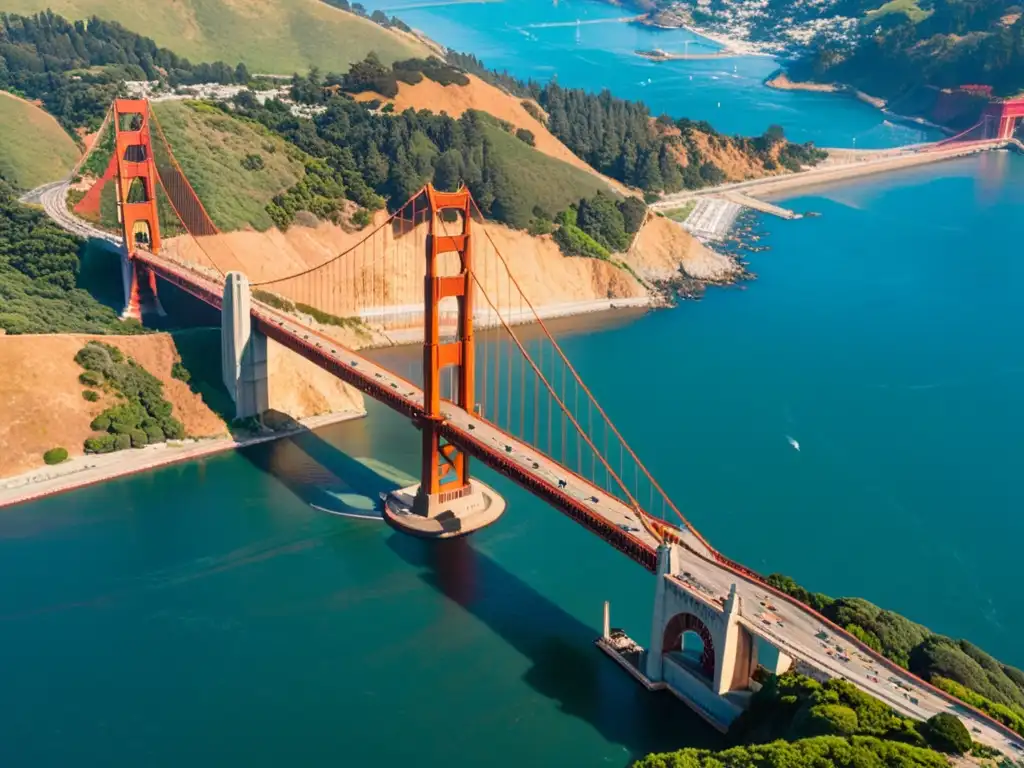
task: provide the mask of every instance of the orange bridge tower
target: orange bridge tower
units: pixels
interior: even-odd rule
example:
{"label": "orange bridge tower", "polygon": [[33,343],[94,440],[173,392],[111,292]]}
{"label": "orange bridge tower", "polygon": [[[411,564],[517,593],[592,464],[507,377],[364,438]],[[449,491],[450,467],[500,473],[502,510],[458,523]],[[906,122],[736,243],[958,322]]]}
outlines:
{"label": "orange bridge tower", "polygon": [[157,296],[155,275],[133,259],[138,248],[145,248],[155,253],[159,252],[161,241],[156,196],[158,181],[149,128],[149,104],[144,100],[116,99],[113,106],[115,141],[116,185],[118,217],[124,240],[124,252],[122,256],[122,273],[125,295],[125,308],[122,317],[141,320],[142,304],[140,293],[140,283],[146,287],[155,304],[155,309],[162,314]]}
{"label": "orange bridge tower", "polygon": [[[431,538],[444,538],[463,535],[493,523],[504,511],[505,503],[493,490],[470,477],[468,456],[444,438],[444,423],[457,411],[472,413],[475,406],[475,358],[473,324],[474,294],[471,196],[465,187],[454,193],[445,193],[428,186],[424,193],[427,199],[428,225],[424,287],[424,335],[423,366],[425,415],[419,424],[422,444],[420,484],[390,494],[385,504],[385,516],[391,524],[407,532]],[[454,299],[458,308],[454,339],[441,341],[441,302],[446,299]],[[441,402],[442,373],[451,367],[457,380],[453,402]],[[447,254],[455,254],[458,264],[456,274],[442,274],[442,265],[453,260],[441,258]]]}

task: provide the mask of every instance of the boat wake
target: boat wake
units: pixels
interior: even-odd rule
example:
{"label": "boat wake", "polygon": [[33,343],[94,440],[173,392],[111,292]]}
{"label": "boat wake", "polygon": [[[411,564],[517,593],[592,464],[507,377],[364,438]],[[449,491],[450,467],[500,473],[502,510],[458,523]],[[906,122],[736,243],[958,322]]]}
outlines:
{"label": "boat wake", "polygon": [[798,452],[801,450],[799,442],[792,437],[786,434],[786,439],[791,446]]}
{"label": "boat wake", "polygon": [[355,519],[383,522],[385,518],[379,513],[372,514],[349,512],[345,511],[328,509],[319,505],[309,504],[312,508],[332,515]]}

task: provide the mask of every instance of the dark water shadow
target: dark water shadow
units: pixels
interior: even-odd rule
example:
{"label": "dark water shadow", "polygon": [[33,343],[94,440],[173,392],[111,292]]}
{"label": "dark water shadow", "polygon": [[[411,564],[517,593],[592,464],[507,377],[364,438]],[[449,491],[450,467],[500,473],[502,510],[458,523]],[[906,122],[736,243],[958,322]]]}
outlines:
{"label": "dark water shadow", "polygon": [[[282,483],[301,501],[331,513],[380,516],[380,494],[395,490],[400,486],[394,479],[386,477],[326,440],[291,417],[278,411],[269,411],[264,417],[264,422],[273,426],[276,431],[289,431],[286,435],[264,444],[243,448],[239,453],[255,467]],[[345,500],[345,494],[364,497],[372,502],[370,508],[353,508]]]}
{"label": "dark water shadow", "polygon": [[594,645],[595,632],[492,559],[476,550],[468,537],[443,541],[426,541],[395,532],[387,541],[389,548],[410,565],[421,570],[424,582],[485,624],[533,664],[523,679],[534,691],[556,702],[563,713],[587,722],[607,740],[623,746],[634,760],[650,752],[671,751],[686,747],[723,748],[725,739],[668,692],[648,692]]}
{"label": "dark water shadow", "polygon": [[122,311],[124,301],[120,254],[103,241],[91,239],[86,241],[79,254],[80,260],[79,271],[76,280],[76,286],[86,291],[96,300],[119,313]]}

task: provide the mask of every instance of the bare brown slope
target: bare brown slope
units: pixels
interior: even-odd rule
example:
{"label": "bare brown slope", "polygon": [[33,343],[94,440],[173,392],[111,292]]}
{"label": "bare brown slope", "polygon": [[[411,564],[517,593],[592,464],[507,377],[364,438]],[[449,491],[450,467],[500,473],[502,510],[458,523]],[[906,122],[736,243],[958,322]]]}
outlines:
{"label": "bare brown slope", "polygon": [[90,338],[113,344],[164,382],[164,396],[174,407],[174,416],[182,422],[190,436],[202,437],[226,434],[225,424],[186,384],[170,377],[171,366],[179,358],[173,339],[167,334],[125,337],[74,335],[57,335],[0,337],[0,367],[5,373],[0,379],[0,412],[5,416],[0,422],[0,476],[8,476],[42,465],[42,454],[53,447],[62,446],[73,456],[83,455],[83,441],[94,433],[88,426],[95,416],[115,402],[113,396],[103,395],[98,402],[90,403],[81,398],[84,388],[77,380],[83,369],[73,360],[75,355]]}
{"label": "bare brown slope", "polygon": [[[690,134],[697,150],[704,159],[713,163],[724,172],[727,181],[734,182],[784,173],[785,169],[770,171],[766,169],[763,162],[742,152],[726,137],[715,137],[697,130],[692,130]],[[689,163],[688,151],[682,142],[682,132],[675,126],[668,127],[652,122],[655,130],[666,136],[677,138],[669,144],[670,151],[682,167],[686,167]],[[777,148],[772,154],[777,157]]]}
{"label": "bare brown slope", "polygon": [[[77,380],[82,370],[74,360],[75,354],[92,338],[114,345],[164,382],[164,396],[174,406],[174,416],[183,423],[189,437],[210,437],[228,434],[224,421],[186,384],[171,377],[171,365],[180,358],[173,338],[168,334],[123,337],[62,334],[58,335],[0,336],[0,369],[6,373],[0,380],[0,412],[6,416],[0,423],[0,478],[42,466],[42,454],[53,447],[64,446],[72,457],[83,455],[83,441],[94,434],[88,425],[101,411],[117,402],[112,395],[104,395],[95,403],[86,402],[81,394],[85,387]],[[270,380],[270,408],[297,419],[332,413],[363,410],[363,397],[328,372],[271,341],[268,351],[268,372]]]}
{"label": "bare brown slope", "polygon": [[419,111],[424,109],[437,113],[445,112],[456,119],[468,110],[478,110],[510,123],[517,128],[529,130],[534,134],[538,150],[549,156],[596,175],[621,194],[634,194],[626,186],[615,180],[602,175],[578,157],[522,106],[522,100],[472,75],[468,75],[470,82],[467,86],[452,85],[444,86],[426,78],[416,85],[399,83],[399,95],[393,99],[386,99],[378,94],[370,93],[357,94],[355,98],[362,101],[383,100],[394,103],[396,111],[403,111],[409,108]]}
{"label": "bare brown slope", "polygon": [[730,282],[738,277],[742,271],[736,262],[706,247],[678,224],[661,216],[650,215],[625,257],[625,261],[643,278],[657,281],[675,278],[681,269],[689,278],[708,282]]}
{"label": "bare brown slope", "polygon": [[[537,237],[488,221],[487,230],[529,299],[539,309],[572,302],[643,297],[645,290],[629,273],[604,260],[564,256],[550,236]],[[324,263],[366,237],[371,230],[350,234],[331,224],[321,223],[316,228],[293,226],[285,234],[275,229],[267,233],[235,232],[202,239],[203,252],[192,239],[173,239],[164,243],[169,254],[208,267],[207,253],[222,271],[241,270],[255,283],[284,278]],[[422,265],[414,265],[415,274],[402,274],[393,269],[388,273],[386,291],[375,285],[370,293],[362,292],[371,285],[354,280],[325,286],[321,283],[297,280],[274,284],[267,288],[300,303],[313,303],[320,309],[341,316],[351,316],[355,307],[378,306],[383,294],[390,306],[422,303]],[[412,245],[422,248],[427,240],[425,225],[398,238],[387,227],[377,236],[384,238],[372,245],[380,262],[395,265],[408,263],[402,258]],[[496,289],[496,268],[487,292],[503,303],[507,296]],[[340,342],[357,348],[367,341],[354,337],[339,338]],[[454,261],[442,265],[442,271],[454,267]]]}

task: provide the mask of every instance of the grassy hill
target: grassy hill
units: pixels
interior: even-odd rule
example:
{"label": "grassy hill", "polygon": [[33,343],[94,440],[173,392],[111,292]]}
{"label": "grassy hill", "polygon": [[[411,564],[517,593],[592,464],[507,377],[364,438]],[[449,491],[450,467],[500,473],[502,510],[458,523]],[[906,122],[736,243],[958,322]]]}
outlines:
{"label": "grassy hill", "polygon": [[361,60],[372,50],[385,62],[428,54],[427,48],[409,37],[386,30],[367,20],[329,6],[319,0],[247,0],[241,3],[231,0],[150,0],[144,3],[125,3],[120,0],[6,0],[4,11],[25,14],[49,9],[71,19],[83,19],[94,15],[119,22],[132,31],[152,38],[158,43],[193,61],[223,61],[233,64],[242,61],[254,72],[287,74],[305,70],[314,65],[326,71],[346,71],[351,63]]}
{"label": "grassy hill", "polygon": [[599,191],[609,195],[615,195],[607,183],[595,174],[544,154],[496,125],[490,124],[486,128],[487,137],[511,186],[515,189],[522,209],[518,214],[506,215],[504,219],[518,226],[525,226],[531,217],[534,206],[538,206],[552,216],[584,197],[591,197]]}
{"label": "grassy hill", "polygon": [[79,156],[79,151],[74,141],[57,122],[54,118],[38,107],[0,90],[0,176],[20,188],[30,189],[44,183],[62,178],[72,169]]}
{"label": "grassy hill", "polygon": [[[304,168],[296,150],[279,137],[274,136],[257,125],[241,121],[203,104],[179,102],[161,102],[155,105],[156,116],[182,168],[207,211],[219,228],[226,231],[253,227],[263,231],[273,225],[265,210],[266,204],[276,195],[288,189],[305,175]],[[242,162],[248,155],[259,155],[262,168],[253,171],[243,167]]]}

